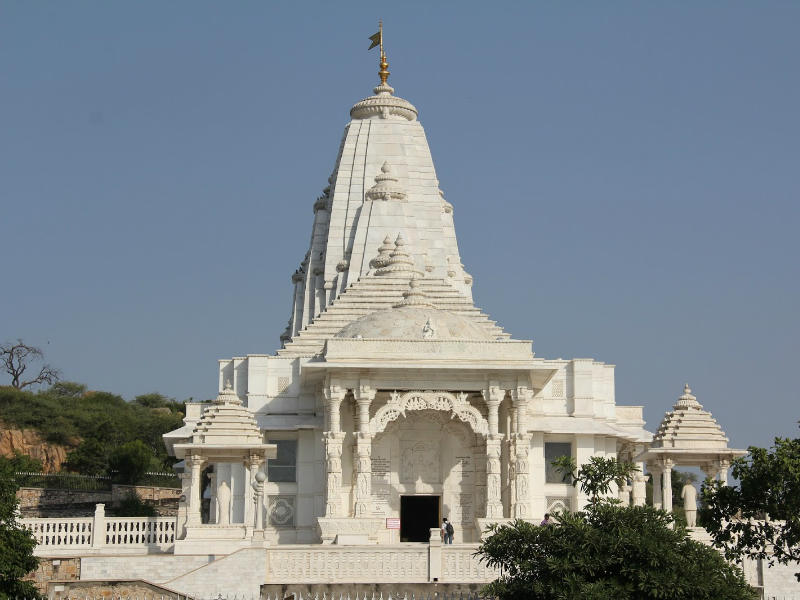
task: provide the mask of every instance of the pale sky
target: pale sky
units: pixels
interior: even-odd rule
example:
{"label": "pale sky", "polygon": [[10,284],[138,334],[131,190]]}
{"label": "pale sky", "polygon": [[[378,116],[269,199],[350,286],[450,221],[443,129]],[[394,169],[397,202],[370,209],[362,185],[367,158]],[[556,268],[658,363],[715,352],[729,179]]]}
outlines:
{"label": "pale sky", "polygon": [[216,359],[275,351],[289,315],[292,273],[306,252],[313,218],[312,205],[330,176],[349,109],[377,83],[377,53],[367,41],[383,17],[392,86],[419,109],[445,196],[453,203],[462,259],[474,279],[475,302],[518,339],[532,339],[537,357],[590,357],[616,365],[617,403],[643,405],[651,432],[688,382],[737,447],[770,444],[774,435],[797,437],[800,279],[798,242],[800,183],[800,3],[794,2],[451,2],[356,3],[342,2],[0,2],[0,7],[0,254],[4,272],[0,309],[0,340],[22,339],[40,345],[66,378],[127,397],[156,390],[179,399],[213,397],[216,389]]}

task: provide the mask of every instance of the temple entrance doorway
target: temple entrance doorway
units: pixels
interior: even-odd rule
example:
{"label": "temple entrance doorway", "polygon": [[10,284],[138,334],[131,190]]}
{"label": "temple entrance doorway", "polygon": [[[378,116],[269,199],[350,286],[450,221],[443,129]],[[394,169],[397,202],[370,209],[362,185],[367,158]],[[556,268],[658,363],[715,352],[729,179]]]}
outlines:
{"label": "temple entrance doorway", "polygon": [[412,496],[401,496],[400,517],[401,521],[400,542],[428,542],[430,538],[430,529],[440,527],[440,495],[414,495]]}

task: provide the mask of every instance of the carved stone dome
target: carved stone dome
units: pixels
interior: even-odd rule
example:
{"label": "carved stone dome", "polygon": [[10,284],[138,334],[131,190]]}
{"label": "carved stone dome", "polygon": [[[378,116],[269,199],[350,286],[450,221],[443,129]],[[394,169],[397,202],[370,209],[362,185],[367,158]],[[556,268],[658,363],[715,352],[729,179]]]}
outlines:
{"label": "carved stone dome", "polygon": [[340,338],[415,340],[494,340],[491,336],[480,327],[464,318],[449,312],[438,309],[431,306],[405,305],[369,314],[345,326],[334,336]]}
{"label": "carved stone dome", "polygon": [[387,84],[381,84],[373,89],[375,95],[371,96],[360,101],[351,108],[350,115],[354,119],[384,118],[382,119],[398,118],[410,121],[416,120],[418,113],[417,109],[409,102],[399,97],[393,96],[394,89]]}

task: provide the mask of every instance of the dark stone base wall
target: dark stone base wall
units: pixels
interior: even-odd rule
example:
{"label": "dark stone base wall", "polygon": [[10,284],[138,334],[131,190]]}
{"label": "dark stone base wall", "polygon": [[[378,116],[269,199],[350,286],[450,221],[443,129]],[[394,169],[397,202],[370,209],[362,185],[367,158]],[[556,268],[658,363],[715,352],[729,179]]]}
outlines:
{"label": "dark stone base wall", "polygon": [[367,598],[368,600],[381,598],[385,600],[389,598],[401,600],[405,597],[409,599],[439,600],[464,598],[464,600],[478,598],[484,584],[471,583],[467,584],[451,583],[399,583],[355,584],[339,583],[337,584],[265,584],[261,586],[261,600],[272,600],[288,598],[305,599],[323,598],[323,593],[329,600],[339,600],[340,596],[346,600],[348,596],[352,600]]}

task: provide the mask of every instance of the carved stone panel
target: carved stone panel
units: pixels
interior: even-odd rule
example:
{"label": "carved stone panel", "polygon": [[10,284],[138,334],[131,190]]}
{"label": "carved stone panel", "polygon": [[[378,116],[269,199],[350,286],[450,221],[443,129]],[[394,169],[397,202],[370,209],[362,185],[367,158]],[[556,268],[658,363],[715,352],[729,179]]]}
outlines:
{"label": "carved stone panel", "polygon": [[401,440],[400,482],[412,484],[419,482],[427,484],[441,483],[440,456],[439,447],[440,441],[427,440],[423,441]]}

